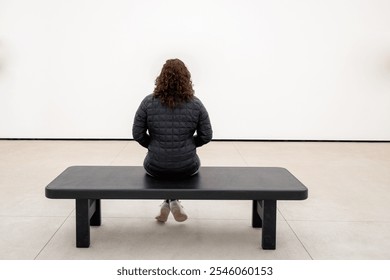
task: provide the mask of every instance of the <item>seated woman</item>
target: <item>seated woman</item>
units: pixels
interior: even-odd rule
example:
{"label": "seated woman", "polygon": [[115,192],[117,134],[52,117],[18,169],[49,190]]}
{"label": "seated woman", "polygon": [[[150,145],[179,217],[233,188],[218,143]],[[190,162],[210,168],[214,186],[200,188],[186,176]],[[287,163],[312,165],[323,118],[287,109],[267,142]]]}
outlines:
{"label": "seated woman", "polygon": [[[147,95],[141,103],[136,113],[132,131],[133,137],[139,144],[149,150],[144,161],[144,168],[149,175],[158,178],[179,178],[196,174],[200,167],[200,160],[196,152],[196,148],[210,142],[212,138],[212,129],[208,113],[201,101],[194,94],[190,73],[183,62],[178,59],[167,60],[155,82],[155,88],[153,94]],[[156,219],[161,222],[166,222],[171,211],[176,221],[181,222],[187,220],[187,215],[179,201],[171,198],[164,201],[161,207],[160,212]]]}

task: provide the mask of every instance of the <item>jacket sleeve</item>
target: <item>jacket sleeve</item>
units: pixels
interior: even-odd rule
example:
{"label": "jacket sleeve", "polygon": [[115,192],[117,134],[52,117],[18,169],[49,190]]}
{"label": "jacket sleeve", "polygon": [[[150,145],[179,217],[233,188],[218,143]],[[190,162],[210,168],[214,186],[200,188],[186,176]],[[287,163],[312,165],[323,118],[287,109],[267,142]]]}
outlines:
{"label": "jacket sleeve", "polygon": [[136,113],[133,124],[132,130],[133,138],[141,145],[146,148],[147,148],[150,142],[150,137],[148,133],[147,132],[148,127],[147,126],[147,112],[146,108],[147,104],[147,99],[145,98],[141,103]]}
{"label": "jacket sleeve", "polygon": [[213,134],[212,128],[210,120],[208,113],[206,109],[203,105],[204,104],[200,103],[201,104],[197,128],[197,133],[195,137],[194,138],[196,147],[199,147],[211,141]]}

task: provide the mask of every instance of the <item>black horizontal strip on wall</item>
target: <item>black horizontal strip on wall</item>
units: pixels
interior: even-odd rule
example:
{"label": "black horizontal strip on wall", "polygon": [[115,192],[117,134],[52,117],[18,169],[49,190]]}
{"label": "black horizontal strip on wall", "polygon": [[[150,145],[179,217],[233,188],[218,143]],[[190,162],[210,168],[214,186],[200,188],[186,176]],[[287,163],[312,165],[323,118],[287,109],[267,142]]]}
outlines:
{"label": "black horizontal strip on wall", "polygon": [[[390,140],[315,140],[307,139],[303,140],[299,139],[213,139],[212,142],[324,142],[357,143],[390,143]],[[134,141],[134,139],[130,138],[0,138],[0,141]]]}

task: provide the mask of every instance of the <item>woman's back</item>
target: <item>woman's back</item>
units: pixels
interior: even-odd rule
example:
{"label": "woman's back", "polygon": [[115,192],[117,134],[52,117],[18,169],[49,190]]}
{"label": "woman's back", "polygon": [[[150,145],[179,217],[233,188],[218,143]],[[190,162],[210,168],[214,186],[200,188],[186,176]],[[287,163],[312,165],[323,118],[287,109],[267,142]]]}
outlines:
{"label": "woman's back", "polygon": [[145,128],[149,131],[150,138],[144,146],[148,148],[148,153],[144,162],[145,169],[151,174],[157,176],[183,175],[184,176],[190,175],[198,170],[200,165],[200,161],[196,153],[196,148],[208,143],[212,137],[212,130],[208,114],[201,101],[196,96],[186,102],[181,103],[174,108],[170,108],[161,102],[161,100],[149,94],[142,102],[136,114],[133,127],[133,136],[135,140],[141,143],[145,134]]}

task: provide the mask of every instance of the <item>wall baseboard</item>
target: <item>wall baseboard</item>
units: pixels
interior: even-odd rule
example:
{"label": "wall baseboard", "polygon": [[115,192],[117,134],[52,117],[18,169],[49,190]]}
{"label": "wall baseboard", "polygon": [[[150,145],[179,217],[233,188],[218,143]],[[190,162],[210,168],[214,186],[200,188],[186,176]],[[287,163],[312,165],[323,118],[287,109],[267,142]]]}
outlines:
{"label": "wall baseboard", "polygon": [[[298,139],[213,139],[212,142],[339,142],[344,143],[342,142],[349,143],[390,143],[390,140],[314,140],[308,139],[304,140]],[[130,138],[0,138],[0,141],[134,141],[134,139]]]}

